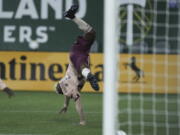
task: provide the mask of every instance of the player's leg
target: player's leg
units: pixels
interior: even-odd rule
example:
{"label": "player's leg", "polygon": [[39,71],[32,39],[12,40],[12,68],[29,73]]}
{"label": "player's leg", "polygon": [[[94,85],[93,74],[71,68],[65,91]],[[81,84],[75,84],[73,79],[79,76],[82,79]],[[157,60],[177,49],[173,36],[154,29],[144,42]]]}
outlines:
{"label": "player's leg", "polygon": [[79,29],[83,31],[85,33],[84,36],[85,39],[93,42],[95,38],[96,33],[95,32],[93,29],[88,23],[81,19],[75,16],[76,13],[79,7],[77,6],[79,5],[73,5],[69,10],[64,13],[64,16],[70,19],[78,25]]}
{"label": "player's leg", "polygon": [[69,61],[71,62],[71,60],[73,64],[79,75],[80,73],[86,80],[90,82],[92,88],[97,91],[99,90],[99,87],[98,82],[96,78],[91,72],[90,68],[90,64],[88,58],[78,57],[78,59],[74,60],[74,63],[73,60],[75,57],[71,57],[73,58]]}
{"label": "player's leg", "polygon": [[10,97],[12,97],[14,94],[14,92],[9,88],[7,86],[1,79],[0,77],[0,89],[4,92]]}
{"label": "player's leg", "polygon": [[75,102],[76,106],[76,110],[79,115],[80,119],[80,125],[85,125],[86,123],[84,114],[82,105],[79,97]]}
{"label": "player's leg", "polygon": [[[64,16],[69,18],[74,22],[77,24],[80,29],[81,30],[85,33],[84,35],[84,39],[88,41],[87,45],[90,50],[90,48],[91,46],[94,41],[96,33],[95,32],[91,26],[87,23],[81,19],[76,17],[75,18],[75,13],[76,13],[78,9],[78,5],[73,5],[69,10],[65,12]],[[77,65],[80,65],[81,70],[81,74],[89,81],[93,89],[97,91],[98,89],[99,91],[99,86],[96,78],[91,72],[89,66],[89,64],[85,62],[84,63],[81,61],[85,61],[87,60],[82,60],[82,58],[78,60],[80,64]],[[76,63],[78,63],[77,61],[76,59]]]}
{"label": "player's leg", "polygon": [[96,35],[96,33],[94,29],[87,23],[83,20],[77,17],[75,17],[71,20],[74,22],[78,25],[79,29],[83,31],[84,33],[83,37],[87,42],[88,40],[88,44],[87,45],[89,49],[90,49],[95,39]]}
{"label": "player's leg", "polygon": [[75,18],[71,20],[76,23],[78,25],[79,29],[83,31],[84,33],[84,39],[85,39],[91,42],[89,45],[92,45],[93,41],[94,42],[96,35],[96,34],[95,30],[87,23],[83,20],[77,17],[73,17]]}
{"label": "player's leg", "polygon": [[85,76],[86,80],[88,80],[90,83],[92,88],[97,91],[99,90],[99,87],[98,82],[96,78],[91,72],[89,68],[85,67],[83,68],[82,69],[82,74],[84,78]]}

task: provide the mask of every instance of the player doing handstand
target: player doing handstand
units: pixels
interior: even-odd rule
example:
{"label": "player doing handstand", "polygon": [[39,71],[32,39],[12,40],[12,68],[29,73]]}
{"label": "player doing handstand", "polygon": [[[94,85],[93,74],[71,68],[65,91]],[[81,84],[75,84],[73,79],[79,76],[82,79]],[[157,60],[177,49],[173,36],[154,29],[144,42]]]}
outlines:
{"label": "player doing handstand", "polygon": [[80,91],[83,87],[86,81],[90,82],[91,87],[96,91],[100,90],[99,89],[99,86],[96,77],[91,73],[89,59],[89,55],[90,49],[95,39],[95,32],[93,28],[91,26],[81,19],[76,17],[75,14],[76,13],[78,9],[78,5],[73,5],[69,10],[64,13],[65,17],[70,19],[78,25],[79,29],[83,31],[84,35],[83,36],[79,36],[72,46],[71,49],[69,59],[69,63],[65,76],[58,83],[56,87],[57,94],[61,94],[65,95],[64,107],[60,110],[60,113],[65,113],[67,110],[69,103],[70,99],[74,99],[76,106],[76,110],[78,113],[80,117],[80,125],[85,125],[85,120],[82,105],[80,101]]}

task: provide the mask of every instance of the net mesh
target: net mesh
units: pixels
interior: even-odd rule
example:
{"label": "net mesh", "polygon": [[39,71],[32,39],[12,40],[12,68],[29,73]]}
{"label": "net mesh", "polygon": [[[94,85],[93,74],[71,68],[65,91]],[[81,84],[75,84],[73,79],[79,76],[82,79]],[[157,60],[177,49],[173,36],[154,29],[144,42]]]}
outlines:
{"label": "net mesh", "polygon": [[128,16],[127,5],[121,5],[119,9],[120,27],[119,41],[120,47],[120,77],[119,81],[120,85],[119,102],[119,113],[118,111],[119,120],[118,127],[129,135],[180,135],[180,63],[180,1],[176,0],[146,0],[146,6],[142,7],[136,4],[133,4],[133,45],[128,46],[126,42],[128,22]]}

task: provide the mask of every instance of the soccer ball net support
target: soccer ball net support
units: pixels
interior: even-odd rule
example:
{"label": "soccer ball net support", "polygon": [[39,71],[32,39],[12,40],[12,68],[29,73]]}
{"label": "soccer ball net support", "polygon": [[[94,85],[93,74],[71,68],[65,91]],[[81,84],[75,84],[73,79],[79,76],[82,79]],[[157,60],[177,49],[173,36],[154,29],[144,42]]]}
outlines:
{"label": "soccer ball net support", "polygon": [[[132,45],[127,45],[128,18],[127,5],[119,6],[119,26],[116,22],[116,30],[119,29],[120,33],[116,32],[114,41],[116,41],[117,35],[119,38],[120,52],[118,61],[119,65],[118,69],[120,73],[118,81],[113,85],[119,84],[119,88],[115,89],[118,91],[118,104],[114,103],[118,111],[114,110],[114,119],[117,118],[114,125],[116,132],[112,132],[118,135],[117,130],[123,130],[128,135],[157,135],[161,134],[166,135],[180,135],[180,37],[180,5],[179,1],[173,0],[174,1],[162,0],[146,0],[146,5],[143,9],[140,5],[133,5],[133,18],[132,22],[133,26],[133,34]],[[135,64],[138,69],[132,67],[133,56],[135,59]],[[115,70],[110,71],[112,75],[113,73],[116,78],[118,71]],[[105,91],[112,91],[117,87],[110,89],[105,87]],[[107,116],[104,115],[104,123]],[[110,19],[118,20],[116,17]],[[105,80],[110,76],[106,75]],[[104,101],[109,99],[104,97]],[[138,79],[138,72],[140,77]],[[105,72],[107,72],[105,66]],[[103,134],[105,135],[105,129]],[[109,54],[109,56],[113,60]]]}

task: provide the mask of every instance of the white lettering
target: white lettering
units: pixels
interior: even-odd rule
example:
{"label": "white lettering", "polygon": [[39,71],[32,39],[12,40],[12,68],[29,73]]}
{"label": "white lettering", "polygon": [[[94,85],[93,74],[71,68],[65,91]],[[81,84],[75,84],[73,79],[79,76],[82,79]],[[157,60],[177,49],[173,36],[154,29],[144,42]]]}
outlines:
{"label": "white lettering", "polygon": [[46,26],[41,26],[34,28],[33,28],[30,26],[20,26],[18,27],[14,25],[6,25],[5,27],[4,25],[3,32],[3,42],[8,43],[8,42],[13,43],[15,42],[24,43],[30,42],[32,40],[32,36],[38,43],[44,43],[48,42],[49,38],[48,33],[49,32],[55,31],[53,26],[48,27]]}
{"label": "white lettering", "polygon": [[5,19],[14,17],[13,16],[13,12],[11,11],[3,11],[3,0],[0,0],[0,18],[4,18]]}
{"label": "white lettering", "polygon": [[12,38],[13,31],[17,28],[14,26],[4,26],[4,41],[7,42],[15,42],[15,38],[13,36]]}
{"label": "white lettering", "polygon": [[37,29],[36,33],[38,37],[37,39],[36,39],[38,43],[44,43],[48,41],[47,28],[46,26],[39,26]]}
{"label": "white lettering", "polygon": [[65,3],[66,7],[65,8],[66,11],[72,6],[73,2],[73,0],[66,0]]}
{"label": "white lettering", "polygon": [[21,26],[20,29],[20,33],[19,31],[20,36],[19,37],[19,41],[22,43],[26,41],[29,42],[31,41],[31,37],[32,33],[31,27],[27,26]]}
{"label": "white lettering", "polygon": [[79,10],[76,15],[81,18],[85,17],[87,8],[87,0],[79,0]]}
{"label": "white lettering", "polygon": [[34,4],[34,1],[32,0],[21,0],[16,13],[15,18],[20,19],[24,16],[29,16],[33,19],[38,19],[38,14]]}
{"label": "white lettering", "polygon": [[41,0],[41,7],[42,5],[41,10],[41,16],[42,14],[41,18],[44,19],[48,19],[48,10],[49,12],[48,7],[49,5],[55,12],[55,19],[62,19],[62,4],[63,6],[62,0]]}
{"label": "white lettering", "polygon": [[[19,0],[19,3],[16,2],[12,3],[8,3],[10,4],[14,4],[12,11],[4,11],[4,4],[3,4],[5,0],[0,0],[0,18],[5,19],[12,19],[14,16],[14,19],[22,19],[22,18],[27,16],[31,18],[32,19],[49,19],[49,17],[50,9],[51,9],[53,16],[55,20],[60,20],[63,18],[63,14],[64,10],[63,9],[63,5],[65,5],[65,11],[67,11],[73,3],[75,1],[71,0],[39,0],[39,5],[35,5],[35,0]],[[87,8],[87,0],[77,0],[77,2],[79,5],[79,9],[77,13],[77,16],[81,18],[85,17]],[[18,8],[17,9],[13,11],[14,8]],[[39,13],[37,12],[40,11]]]}

